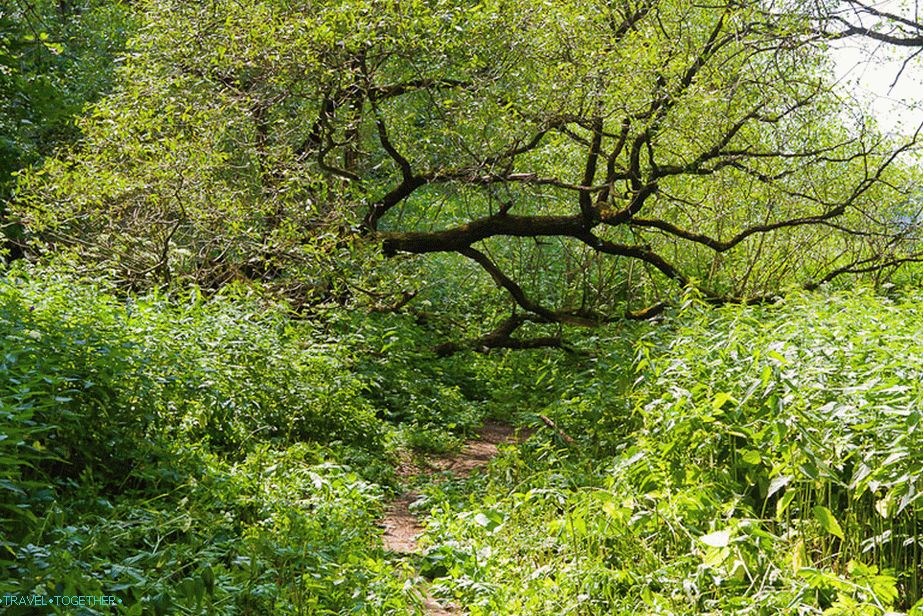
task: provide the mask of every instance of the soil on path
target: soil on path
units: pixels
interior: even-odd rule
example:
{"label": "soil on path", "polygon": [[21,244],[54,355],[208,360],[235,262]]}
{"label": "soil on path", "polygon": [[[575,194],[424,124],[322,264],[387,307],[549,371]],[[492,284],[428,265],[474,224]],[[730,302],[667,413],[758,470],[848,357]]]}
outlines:
{"label": "soil on path", "polygon": [[[407,478],[427,472],[450,472],[458,477],[467,477],[475,470],[487,464],[498,452],[498,445],[520,442],[529,436],[524,429],[494,421],[487,421],[477,432],[476,438],[467,441],[461,451],[455,454],[428,458],[421,465],[407,461],[400,466],[400,474]],[[419,520],[410,510],[410,506],[419,497],[414,491],[406,491],[391,502],[382,521],[385,530],[383,542],[386,549],[398,554],[414,554],[420,550],[416,538],[423,530]],[[424,590],[424,612],[432,616],[461,614],[456,606],[441,606]]]}

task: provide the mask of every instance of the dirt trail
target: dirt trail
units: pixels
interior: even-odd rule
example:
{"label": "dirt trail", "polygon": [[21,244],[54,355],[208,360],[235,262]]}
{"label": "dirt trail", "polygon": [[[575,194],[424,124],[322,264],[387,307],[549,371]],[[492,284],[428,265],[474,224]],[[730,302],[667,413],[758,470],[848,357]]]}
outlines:
{"label": "dirt trail", "polygon": [[[466,442],[462,450],[454,455],[432,457],[425,460],[422,467],[409,461],[401,465],[400,474],[407,478],[424,473],[448,471],[459,477],[467,477],[475,470],[487,464],[498,452],[498,445],[523,441],[529,435],[524,429],[494,421],[488,421],[477,431],[477,437]],[[420,496],[412,491],[406,491],[391,502],[382,521],[385,530],[383,542],[386,549],[395,553],[404,555],[418,553],[419,547],[416,538],[423,530],[419,520],[410,510],[411,504]],[[425,614],[432,616],[455,615],[462,613],[456,606],[442,606],[423,589]]]}

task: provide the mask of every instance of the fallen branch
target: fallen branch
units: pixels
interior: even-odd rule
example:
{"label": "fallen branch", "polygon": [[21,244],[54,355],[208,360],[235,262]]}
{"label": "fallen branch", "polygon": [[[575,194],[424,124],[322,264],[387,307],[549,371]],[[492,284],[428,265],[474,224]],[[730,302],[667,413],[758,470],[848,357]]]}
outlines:
{"label": "fallen branch", "polygon": [[554,423],[549,417],[540,414],[539,417],[543,422],[547,426],[556,432],[568,445],[572,445],[576,444],[575,439],[570,436]]}

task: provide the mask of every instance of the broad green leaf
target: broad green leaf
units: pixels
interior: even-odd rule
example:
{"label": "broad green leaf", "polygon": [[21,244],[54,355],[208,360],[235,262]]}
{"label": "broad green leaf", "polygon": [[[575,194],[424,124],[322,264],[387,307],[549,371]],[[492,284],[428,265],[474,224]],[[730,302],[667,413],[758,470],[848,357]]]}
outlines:
{"label": "broad green leaf", "polygon": [[813,513],[815,518],[826,532],[835,536],[843,540],[844,535],[841,527],[831,511],[826,507],[818,505],[813,508]]}

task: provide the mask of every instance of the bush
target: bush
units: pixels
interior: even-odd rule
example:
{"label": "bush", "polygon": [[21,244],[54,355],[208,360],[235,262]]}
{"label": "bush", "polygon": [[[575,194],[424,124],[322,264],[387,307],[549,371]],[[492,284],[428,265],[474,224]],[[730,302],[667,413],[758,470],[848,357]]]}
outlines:
{"label": "bush", "polygon": [[350,351],[308,322],[291,319],[284,306],[232,291],[206,301],[197,291],[177,295],[119,296],[106,286],[47,271],[14,271],[0,281],[0,496],[3,557],[0,566],[0,594],[114,594],[124,601],[125,613],[216,610],[220,613],[338,612],[359,607],[373,613],[392,613],[416,601],[385,566],[375,522],[381,511],[381,490],[346,466],[354,459],[368,475],[381,474],[387,430],[366,398],[364,381],[353,371]]}

